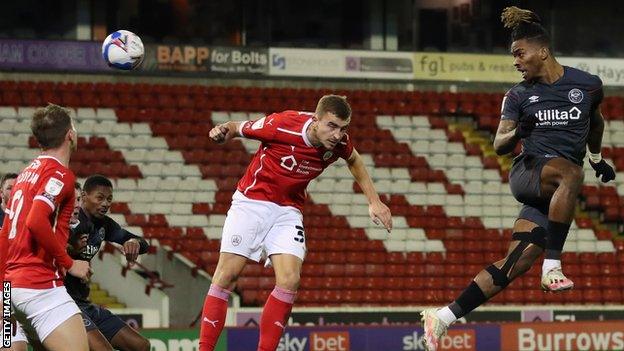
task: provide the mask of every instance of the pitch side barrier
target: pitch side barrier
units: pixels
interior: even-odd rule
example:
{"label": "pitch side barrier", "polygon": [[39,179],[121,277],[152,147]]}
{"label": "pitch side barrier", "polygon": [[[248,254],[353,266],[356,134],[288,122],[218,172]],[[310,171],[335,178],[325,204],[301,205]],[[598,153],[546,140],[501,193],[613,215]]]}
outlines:
{"label": "pitch side barrier", "polygon": [[[483,324],[483,323],[453,326],[442,340],[440,350],[471,351],[537,351],[620,350],[624,349],[624,321],[610,322],[550,322]],[[425,350],[422,337],[423,329],[419,326],[357,326],[295,327],[287,326],[276,351],[384,351],[407,350]],[[199,351],[199,329],[142,329],[140,333],[150,340],[152,351]],[[224,330],[215,350],[222,351],[247,351],[256,349],[259,335],[258,326],[254,327],[229,327]]]}
{"label": "pitch side barrier", "polygon": [[[88,41],[59,41],[0,39],[0,71],[15,71],[80,72],[113,74],[117,76],[138,74],[204,76],[241,78],[266,77],[360,80],[464,82],[515,83],[522,79],[513,66],[511,55],[423,52],[406,52],[285,48],[266,48],[146,44],[144,62],[138,70],[130,72],[114,71],[107,67],[101,55],[101,43]],[[624,59],[575,57],[560,57],[559,62],[600,76],[605,86],[624,86]]]}
{"label": "pitch side barrier", "polygon": [[[624,349],[624,321],[610,322],[545,322],[529,323],[473,324],[453,326],[442,340],[440,350],[469,351],[537,351],[620,350]],[[357,326],[295,327],[287,326],[276,351],[374,351],[425,350],[422,337],[423,329],[419,326]],[[141,329],[140,333],[150,340],[152,351],[199,351],[199,329]],[[256,349],[259,336],[259,331],[257,327],[229,327],[224,330],[215,349],[219,351],[247,351]]]}
{"label": "pitch side barrier", "polygon": [[[488,323],[552,322],[583,321],[624,321],[624,305],[614,305],[610,306],[600,305],[525,305],[519,306],[508,305],[504,306],[483,306],[460,319],[457,324]],[[420,324],[420,313],[425,307],[404,306],[406,307],[342,307],[338,308],[298,307],[294,308],[288,321],[288,326],[307,326],[311,327],[320,326],[402,326]],[[228,326],[246,327],[259,325],[262,308],[234,307],[229,310]]]}
{"label": "pitch side barrier", "polygon": [[[618,322],[571,322],[478,324],[458,325],[450,328],[447,335],[442,338],[440,350],[471,351],[538,351],[551,350],[566,351],[589,350],[622,350],[624,346],[624,321]],[[424,350],[423,329],[417,326],[360,326],[351,327],[287,327],[277,349],[283,351],[345,351],[349,350],[366,351]],[[253,350],[257,344],[259,333],[258,328],[228,328],[227,339],[227,351],[242,351]]]}

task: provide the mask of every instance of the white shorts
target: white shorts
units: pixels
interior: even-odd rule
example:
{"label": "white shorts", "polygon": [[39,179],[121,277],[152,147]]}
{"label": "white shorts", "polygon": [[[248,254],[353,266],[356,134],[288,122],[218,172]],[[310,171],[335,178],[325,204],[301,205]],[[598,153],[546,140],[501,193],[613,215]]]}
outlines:
{"label": "white shorts", "polygon": [[303,217],[299,209],[289,206],[280,206],[272,202],[249,199],[237,190],[233,196],[231,206],[227,214],[223,229],[220,252],[239,254],[259,263],[264,253],[268,257],[274,254],[291,254],[303,260],[306,252],[305,237],[303,226]]}
{"label": "white shorts", "polygon": [[15,326],[11,340],[13,343],[16,342],[28,342],[24,331],[21,325],[18,321],[16,321]]}
{"label": "white shorts", "polygon": [[55,288],[43,289],[13,288],[11,292],[12,303],[15,309],[23,313],[35,330],[42,343],[48,336],[61,324],[74,315],[80,313],[80,310],[76,304],[67,292],[65,286]]}

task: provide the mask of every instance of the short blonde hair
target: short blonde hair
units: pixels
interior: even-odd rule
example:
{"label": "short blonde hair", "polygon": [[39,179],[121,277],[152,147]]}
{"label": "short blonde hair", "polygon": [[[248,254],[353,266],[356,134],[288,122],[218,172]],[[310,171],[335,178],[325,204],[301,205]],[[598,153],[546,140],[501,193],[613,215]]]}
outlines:
{"label": "short blonde hair", "polygon": [[333,95],[324,95],[319,101],[317,105],[315,113],[320,117],[326,113],[332,113],[337,117],[342,120],[349,120],[351,116],[352,111],[350,106],[345,96]]}

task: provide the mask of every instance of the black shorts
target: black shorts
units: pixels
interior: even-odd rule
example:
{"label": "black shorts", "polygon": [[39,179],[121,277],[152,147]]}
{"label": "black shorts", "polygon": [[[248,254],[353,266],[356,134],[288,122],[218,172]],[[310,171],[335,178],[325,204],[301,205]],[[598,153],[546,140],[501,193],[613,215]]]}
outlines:
{"label": "black shorts", "polygon": [[551,198],[542,196],[540,191],[541,185],[541,175],[543,168],[552,158],[530,155],[520,155],[515,159],[510,172],[509,181],[512,194],[516,199],[523,204],[522,208],[518,217],[535,223],[544,228],[548,228],[548,218],[549,206]]}
{"label": "black shorts", "polygon": [[99,306],[92,303],[76,302],[81,311],[84,324],[87,332],[92,330],[99,329],[109,342],[122,328],[126,326],[125,322],[105,308]]}

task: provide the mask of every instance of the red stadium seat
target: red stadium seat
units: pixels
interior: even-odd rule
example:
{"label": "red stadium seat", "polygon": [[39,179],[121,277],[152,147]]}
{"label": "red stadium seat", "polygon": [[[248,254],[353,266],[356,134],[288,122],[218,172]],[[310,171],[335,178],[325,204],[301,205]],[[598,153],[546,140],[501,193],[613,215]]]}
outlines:
{"label": "red stadium seat", "polygon": [[583,293],[583,299],[585,303],[595,304],[599,304],[602,303],[603,296],[602,295],[602,291],[597,289],[585,289],[587,290],[583,290],[582,295]]}
{"label": "red stadium seat", "polygon": [[329,277],[341,277],[345,275],[345,266],[341,264],[325,264],[325,275]]}
{"label": "red stadium seat", "polygon": [[622,304],[622,302],[624,302],[621,289],[607,289],[603,291],[603,299],[604,303],[615,304]]}
{"label": "red stadium seat", "polygon": [[[258,291],[256,290],[247,290],[247,289],[242,292],[242,299],[244,304],[251,305],[255,305],[259,303],[261,303],[258,299]],[[301,301],[302,297],[300,296],[305,295],[300,293],[299,298]]]}
{"label": "red stadium seat", "polygon": [[350,304],[359,304],[363,299],[363,292],[358,290],[344,290],[343,293],[342,298],[345,303]]}
{"label": "red stadium seat", "polygon": [[361,264],[346,264],[344,270],[345,275],[349,277],[361,277],[365,276],[366,268],[365,270],[365,265]]}
{"label": "red stadium seat", "polygon": [[365,267],[365,274],[368,276],[376,277],[383,276],[385,273],[385,265],[381,264],[366,264]]}
{"label": "red stadium seat", "polygon": [[258,289],[259,287],[259,279],[254,277],[240,277],[237,282],[237,287],[240,289],[246,290],[251,289]]}

